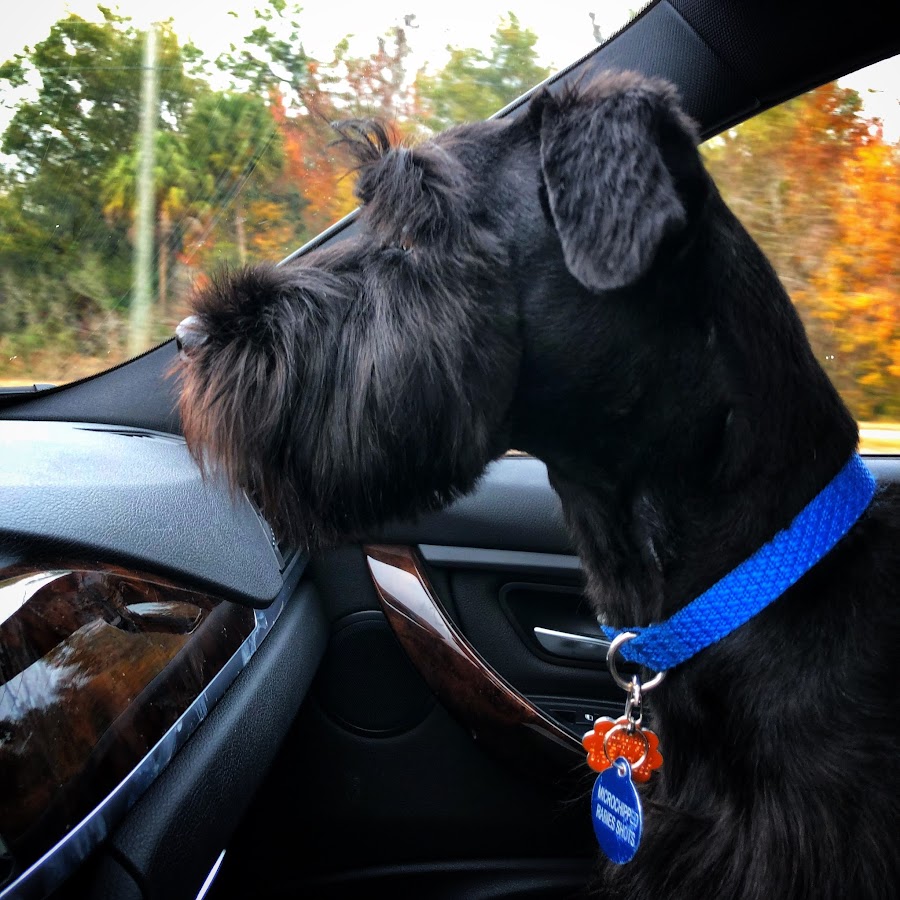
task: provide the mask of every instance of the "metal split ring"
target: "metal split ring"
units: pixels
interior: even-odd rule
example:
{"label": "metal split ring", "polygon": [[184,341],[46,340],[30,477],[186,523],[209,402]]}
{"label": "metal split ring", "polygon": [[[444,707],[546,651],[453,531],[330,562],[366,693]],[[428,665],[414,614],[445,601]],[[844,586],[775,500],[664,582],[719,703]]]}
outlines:
{"label": "metal split ring", "polygon": [[[637,761],[633,762],[629,760],[632,770],[637,770],[646,760],[650,752],[649,741],[645,733],[641,730],[637,729],[629,736],[638,735],[644,743],[644,751]],[[616,765],[616,761],[610,757],[608,749],[608,742],[611,736],[616,732],[621,730],[628,732],[628,726],[624,724],[620,723],[615,725],[605,734],[603,744],[603,750],[604,754],[611,765]]]}
{"label": "metal split ring", "polygon": [[[609,671],[617,685],[631,694],[632,688],[632,681],[627,681],[621,676],[616,667],[615,656],[623,644],[635,638],[637,634],[630,632],[623,632],[615,637],[610,644],[606,658]],[[657,687],[663,680],[666,674],[666,670],[660,670],[645,684],[640,682],[640,691],[645,694]]]}

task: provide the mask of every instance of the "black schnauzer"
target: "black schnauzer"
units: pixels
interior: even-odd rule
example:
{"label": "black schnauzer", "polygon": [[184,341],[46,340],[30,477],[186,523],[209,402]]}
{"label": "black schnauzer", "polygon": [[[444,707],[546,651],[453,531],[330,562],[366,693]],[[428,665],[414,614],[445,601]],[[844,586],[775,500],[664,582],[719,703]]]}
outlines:
{"label": "black schnauzer", "polygon": [[[257,267],[216,280],[196,297],[195,315],[181,325],[184,435],[199,461],[222,468],[232,483],[256,499],[280,535],[313,548],[364,535],[385,520],[439,507],[472,488],[489,462],[512,446],[545,460],[588,577],[588,596],[616,627],[657,622],[685,606],[784,529],[842,468],[857,446],[857,426],[810,349],[801,322],[770,264],[721,199],[697,152],[698,137],[669,84],[628,73],[607,73],[581,89],[536,95],[526,115],[456,128],[419,147],[393,147],[379,127],[343,126],[361,166],[357,189],[362,208],[353,235],[282,267]],[[900,892],[900,690],[900,519],[897,490],[887,487],[825,559],[745,625],[674,669],[652,698],[665,764],[646,787],[644,838],[632,863],[602,870],[608,895],[620,898],[893,898]]]}

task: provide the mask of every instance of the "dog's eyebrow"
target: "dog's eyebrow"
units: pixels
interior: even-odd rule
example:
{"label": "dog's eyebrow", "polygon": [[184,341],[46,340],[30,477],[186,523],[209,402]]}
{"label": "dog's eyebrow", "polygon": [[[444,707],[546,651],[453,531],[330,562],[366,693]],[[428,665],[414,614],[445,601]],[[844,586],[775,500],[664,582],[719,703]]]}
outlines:
{"label": "dog's eyebrow", "polygon": [[363,166],[377,162],[399,144],[398,137],[390,127],[379,120],[365,119],[349,119],[332,122],[331,126],[340,136],[331,145],[344,145],[359,165]]}

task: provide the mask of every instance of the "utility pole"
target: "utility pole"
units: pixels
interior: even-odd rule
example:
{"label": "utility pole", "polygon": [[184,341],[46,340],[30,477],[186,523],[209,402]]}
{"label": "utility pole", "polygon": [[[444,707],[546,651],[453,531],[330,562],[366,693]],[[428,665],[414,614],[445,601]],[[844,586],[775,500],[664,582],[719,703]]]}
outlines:
{"label": "utility pole", "polygon": [[153,257],[155,213],[154,156],[159,112],[157,70],[157,27],[151,23],[147,28],[145,40],[142,77],[137,182],[137,205],[135,219],[135,242],[133,260],[133,284],[129,320],[128,351],[133,357],[151,347],[152,264]]}

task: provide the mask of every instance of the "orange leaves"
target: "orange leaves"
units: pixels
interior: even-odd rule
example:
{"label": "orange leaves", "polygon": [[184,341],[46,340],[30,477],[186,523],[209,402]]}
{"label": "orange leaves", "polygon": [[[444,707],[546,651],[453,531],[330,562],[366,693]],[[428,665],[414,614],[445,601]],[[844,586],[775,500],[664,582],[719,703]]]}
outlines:
{"label": "orange leaves", "polygon": [[765,112],[706,144],[703,155],[727,202],[752,233],[777,270],[802,315],[814,350],[858,420],[900,417],[900,281],[900,147],[885,142],[879,123],[864,116],[859,94],[832,82]]}
{"label": "orange leaves", "polygon": [[278,260],[289,254],[296,247],[296,230],[295,225],[286,214],[283,205],[274,198],[262,198],[248,203],[246,214],[246,229],[248,237],[248,249],[250,257],[261,260]]}
{"label": "orange leaves", "polygon": [[349,212],[357,205],[352,195],[353,179],[349,174],[352,164],[344,153],[331,146],[336,136],[330,125],[331,120],[340,116],[328,96],[317,96],[314,102],[304,94],[306,109],[302,112],[288,113],[282,94],[275,92],[271,99],[271,109],[283,142],[285,166],[284,175],[293,190],[300,194],[304,201],[303,222],[307,236],[311,236]]}
{"label": "orange leaves", "polygon": [[846,287],[853,289],[853,282],[862,282],[869,286],[880,284],[897,288],[900,275],[900,149],[890,146],[877,138],[858,149],[845,165],[841,196],[837,214],[844,274],[852,283]]}
{"label": "orange leaves", "polygon": [[885,143],[877,131],[855,150],[842,167],[834,213],[835,235],[811,281],[812,315],[828,324],[834,359],[834,376],[858,418],[869,419],[900,414],[900,403],[896,380],[900,375],[900,148]]}
{"label": "orange leaves", "polygon": [[839,86],[835,81],[813,90],[788,104],[793,113],[789,140],[784,149],[784,158],[787,169],[795,173],[805,173],[805,178],[821,181],[834,171],[853,150],[865,143],[869,136],[869,125],[861,116],[861,103],[856,92]]}

